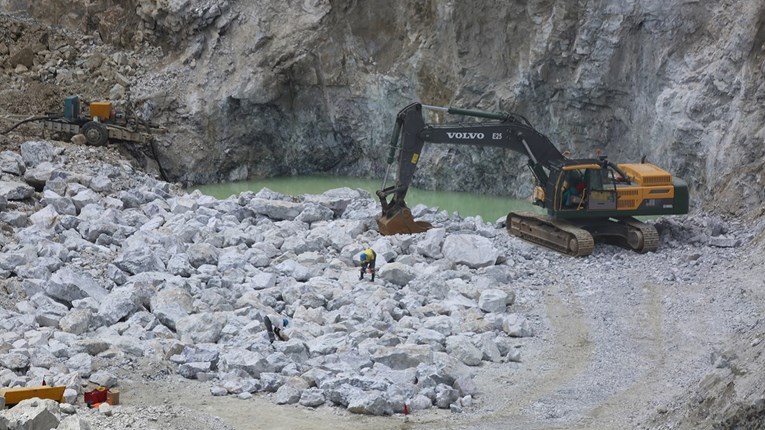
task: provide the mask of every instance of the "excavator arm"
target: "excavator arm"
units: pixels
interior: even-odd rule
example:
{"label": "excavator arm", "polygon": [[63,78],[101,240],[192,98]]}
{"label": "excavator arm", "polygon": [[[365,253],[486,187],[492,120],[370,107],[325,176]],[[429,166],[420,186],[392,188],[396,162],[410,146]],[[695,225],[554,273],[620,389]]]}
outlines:
{"label": "excavator arm", "polygon": [[[382,206],[382,213],[377,222],[382,234],[411,233],[424,231],[431,226],[423,222],[414,222],[404,200],[411,184],[425,143],[489,146],[509,149],[527,156],[530,169],[541,186],[545,186],[548,179],[547,171],[551,161],[565,158],[548,138],[533,128],[527,119],[521,115],[512,113],[495,113],[480,111],[429,106],[413,102],[398,113],[390,145],[388,164],[392,164],[398,149],[398,170],[395,185],[383,188],[376,192]],[[485,121],[457,124],[427,124],[423,117],[423,108],[458,115],[475,117],[489,120]]]}

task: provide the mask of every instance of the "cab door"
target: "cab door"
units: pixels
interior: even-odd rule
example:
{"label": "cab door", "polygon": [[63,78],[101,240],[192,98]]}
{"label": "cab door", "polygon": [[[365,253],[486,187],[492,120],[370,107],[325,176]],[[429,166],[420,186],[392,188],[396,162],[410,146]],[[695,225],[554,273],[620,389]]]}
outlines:
{"label": "cab door", "polygon": [[593,210],[616,210],[617,206],[617,201],[616,188],[614,183],[610,178],[608,172],[608,168],[601,168],[599,169],[588,169],[585,175],[590,177],[585,179],[587,179],[589,195],[587,199],[588,203],[588,209]]}

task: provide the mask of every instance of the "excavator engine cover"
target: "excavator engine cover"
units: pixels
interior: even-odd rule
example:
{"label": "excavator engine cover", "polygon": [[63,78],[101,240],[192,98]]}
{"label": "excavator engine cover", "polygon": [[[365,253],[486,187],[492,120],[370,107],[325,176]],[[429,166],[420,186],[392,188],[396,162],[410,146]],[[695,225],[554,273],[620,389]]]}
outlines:
{"label": "excavator engine cover", "polygon": [[409,208],[404,208],[395,214],[389,217],[382,215],[377,219],[378,228],[381,235],[409,234],[425,232],[433,226],[429,223],[424,221],[415,221]]}

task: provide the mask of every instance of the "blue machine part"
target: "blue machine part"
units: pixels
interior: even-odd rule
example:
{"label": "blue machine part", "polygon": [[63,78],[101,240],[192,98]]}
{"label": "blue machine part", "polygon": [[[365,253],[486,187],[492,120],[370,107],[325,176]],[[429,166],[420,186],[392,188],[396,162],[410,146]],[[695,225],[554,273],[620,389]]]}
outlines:
{"label": "blue machine part", "polygon": [[69,96],[65,98],[64,109],[64,117],[69,120],[73,120],[79,118],[80,114],[80,100],[78,96]]}

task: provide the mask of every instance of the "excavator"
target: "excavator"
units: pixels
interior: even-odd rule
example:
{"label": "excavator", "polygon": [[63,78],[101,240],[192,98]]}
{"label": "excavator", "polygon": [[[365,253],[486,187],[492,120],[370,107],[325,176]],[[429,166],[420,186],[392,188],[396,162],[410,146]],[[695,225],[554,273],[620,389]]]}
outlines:
{"label": "excavator", "polygon": [[[411,184],[425,143],[485,146],[505,148],[525,155],[534,181],[533,203],[547,211],[539,213],[527,211],[510,212],[506,219],[506,228],[510,234],[562,253],[577,256],[591,255],[596,240],[615,244],[643,253],[658,250],[659,236],[654,226],[638,220],[635,216],[652,216],[689,213],[689,196],[687,183],[643,159],[640,163],[613,163],[600,154],[595,158],[573,159],[564,154],[544,135],[535,129],[524,116],[516,113],[492,112],[411,103],[398,113],[390,143],[388,158],[388,170],[381,189],[376,191],[383,210],[377,218],[379,232],[384,235],[421,233],[433,226],[426,221],[415,221],[404,200]],[[439,124],[426,122],[422,109],[466,117],[474,117],[472,121]],[[390,168],[396,159],[396,152],[398,161],[395,184],[386,188]]]}

